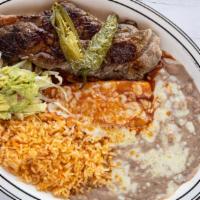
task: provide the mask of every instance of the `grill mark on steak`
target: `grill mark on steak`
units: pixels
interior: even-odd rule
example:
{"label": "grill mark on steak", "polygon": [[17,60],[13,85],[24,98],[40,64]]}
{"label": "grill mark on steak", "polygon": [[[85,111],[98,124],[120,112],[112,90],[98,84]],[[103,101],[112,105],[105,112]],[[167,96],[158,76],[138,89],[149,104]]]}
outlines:
{"label": "grill mark on steak", "polygon": [[109,52],[108,57],[110,58],[110,62],[112,63],[123,64],[127,62],[129,62],[135,58],[136,54],[136,46],[132,44],[131,45],[128,41],[124,41],[122,42],[114,43],[111,48]]}
{"label": "grill mark on steak", "polygon": [[[53,57],[57,59],[57,63],[62,62],[64,61],[64,57],[59,47],[58,39],[57,38],[55,34],[48,33],[46,30],[40,28],[33,23],[31,22],[26,22],[20,21],[12,25],[6,26],[0,29],[0,51],[3,52],[3,59],[10,64],[14,63],[25,57],[30,57],[34,55],[36,55],[42,52],[47,52],[45,53],[53,56]],[[44,60],[43,63],[45,63]]]}
{"label": "grill mark on steak", "polygon": [[71,3],[66,3],[65,1],[61,1],[61,3],[68,12],[71,18],[72,19],[77,30],[80,38],[82,40],[90,40],[93,36],[95,34],[100,30],[102,23],[101,21],[92,15],[87,12],[83,10]]}

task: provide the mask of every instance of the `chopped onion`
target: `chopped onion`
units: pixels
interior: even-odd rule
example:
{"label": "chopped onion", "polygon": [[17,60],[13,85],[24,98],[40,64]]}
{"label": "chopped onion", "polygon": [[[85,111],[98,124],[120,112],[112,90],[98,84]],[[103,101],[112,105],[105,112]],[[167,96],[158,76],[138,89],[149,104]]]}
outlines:
{"label": "chopped onion", "polygon": [[56,101],[54,102],[48,103],[47,106],[49,112],[54,112],[58,114],[59,115],[61,115],[66,118],[67,117],[70,115],[71,117],[72,113],[69,112],[67,108],[66,109],[63,105],[59,104],[61,103]]}
{"label": "chopped onion", "polygon": [[42,74],[47,75],[45,74],[50,75],[52,75],[59,81],[58,84],[55,85],[61,85],[63,81],[63,79],[59,74],[59,72],[51,71],[46,71]]}

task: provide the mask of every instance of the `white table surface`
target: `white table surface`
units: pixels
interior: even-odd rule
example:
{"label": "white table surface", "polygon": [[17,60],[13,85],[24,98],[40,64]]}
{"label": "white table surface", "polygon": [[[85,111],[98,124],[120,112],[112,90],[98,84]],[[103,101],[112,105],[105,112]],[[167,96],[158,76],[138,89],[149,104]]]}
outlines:
{"label": "white table surface", "polygon": [[[167,17],[185,31],[196,43],[200,48],[200,0],[138,0],[152,7]],[[11,200],[11,199],[7,197],[2,193],[0,191],[0,200]]]}
{"label": "white table surface", "polygon": [[137,0],[149,5],[167,17],[182,29],[194,40],[199,47],[200,47],[200,0]]}

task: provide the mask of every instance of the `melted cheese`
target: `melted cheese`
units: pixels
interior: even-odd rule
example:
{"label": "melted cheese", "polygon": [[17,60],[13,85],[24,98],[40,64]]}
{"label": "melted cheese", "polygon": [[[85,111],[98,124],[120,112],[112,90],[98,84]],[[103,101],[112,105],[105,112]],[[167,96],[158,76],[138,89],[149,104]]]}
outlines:
{"label": "melted cheese", "polygon": [[121,199],[123,196],[119,194],[125,194],[129,192],[134,193],[137,191],[138,184],[136,182],[132,182],[130,175],[129,176],[130,167],[129,163],[125,162],[116,161],[116,167],[113,169],[112,174],[112,182],[110,186],[110,189],[114,192],[121,196]]}
{"label": "melted cheese", "polygon": [[[64,107],[73,115],[80,121],[101,128],[105,131],[110,132],[121,133],[125,132],[134,134],[138,133],[141,129],[148,125],[152,120],[154,111],[152,108],[153,99],[152,97],[153,93],[151,89],[150,83],[143,81],[136,82],[130,81],[109,81],[107,82],[102,82],[86,83],[84,86],[80,84],[75,84],[71,86],[67,86],[65,89],[67,92],[67,99],[61,102]],[[49,91],[54,94],[50,96],[58,99],[62,99],[62,94],[59,94],[55,97],[55,92]],[[93,130],[95,134],[99,134],[99,130]],[[123,137],[127,137],[125,133]]]}
{"label": "melted cheese", "polygon": [[187,130],[191,133],[196,134],[195,132],[195,128],[192,122],[190,121],[188,121],[185,126],[186,126]]}
{"label": "melted cheese", "polygon": [[167,191],[167,195],[171,195],[178,187],[173,181],[170,181],[168,184]]}
{"label": "melted cheese", "polygon": [[[142,168],[149,172],[152,176],[157,177],[168,177],[173,176],[184,171],[188,163],[189,150],[185,141],[182,141],[182,134],[180,126],[185,125],[189,133],[195,134],[195,128],[192,122],[190,121],[187,122],[187,116],[189,112],[186,101],[185,97],[182,92],[176,78],[172,78],[169,82],[160,80],[158,76],[158,78],[154,92],[154,103],[155,111],[154,115],[153,120],[148,127],[142,130],[141,134],[144,139],[149,142],[154,142],[157,137],[159,137],[159,145],[155,146],[151,149],[145,152],[140,149],[133,148],[130,152],[129,157],[134,160],[140,163]],[[176,125],[174,119],[178,120]]]}
{"label": "melted cheese", "polygon": [[[67,100],[61,102],[83,125],[87,134],[91,134],[96,137],[109,136],[114,144],[120,144],[125,146],[136,142],[136,134],[140,133],[144,139],[150,142],[154,142],[159,133],[160,137],[161,145],[146,152],[143,152],[137,149],[130,151],[130,156],[141,163],[141,167],[145,169],[154,176],[157,177],[171,176],[181,172],[184,170],[187,164],[188,156],[188,150],[181,140],[181,132],[178,126],[174,124],[172,118],[179,118],[180,125],[185,122],[185,118],[189,112],[185,98],[181,90],[179,85],[175,83],[176,79],[174,78],[168,82],[157,79],[154,93],[154,99],[152,98],[153,94],[149,82],[114,81],[87,83],[83,86],[80,84],[76,84],[65,88],[68,94]],[[116,179],[120,179],[122,186],[126,185],[129,189],[128,185],[132,185],[126,173],[117,168],[113,172]],[[185,126],[192,132],[194,131],[191,122]],[[115,174],[121,175],[121,178],[120,178]],[[60,99],[59,94],[56,98]]]}
{"label": "melted cheese", "polygon": [[147,169],[153,176],[158,177],[163,177],[167,176],[167,177],[180,173],[184,170],[185,170],[188,156],[188,149],[186,148],[181,144],[176,144],[172,146],[168,146],[167,150],[161,149],[153,149],[141,155],[141,160],[145,168],[149,168]]}

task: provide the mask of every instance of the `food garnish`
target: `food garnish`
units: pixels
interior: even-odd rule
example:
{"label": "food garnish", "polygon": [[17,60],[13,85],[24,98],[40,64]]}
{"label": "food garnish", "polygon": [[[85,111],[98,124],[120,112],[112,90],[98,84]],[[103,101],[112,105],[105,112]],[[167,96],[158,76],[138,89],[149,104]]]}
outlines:
{"label": "food garnish", "polygon": [[81,59],[83,56],[83,52],[77,32],[72,21],[67,12],[60,4],[56,3],[53,6],[53,14],[51,20],[52,23],[54,27],[57,32],[59,39],[60,46],[65,57],[70,63],[74,62]]}
{"label": "food garnish", "polygon": [[99,69],[105,58],[108,51],[112,44],[113,39],[118,27],[118,19],[116,15],[109,15],[106,21],[98,33],[95,34],[89,43],[89,45],[85,51],[84,51],[82,47],[76,30],[74,25],[67,12],[59,3],[55,3],[53,7],[52,23],[56,30],[59,38],[61,48],[64,54],[66,59],[70,62],[71,66],[75,73],[80,74],[86,76],[89,71],[95,71]]}
{"label": "food garnish", "polygon": [[99,69],[103,62],[106,56],[108,51],[110,48],[112,44],[113,39],[118,27],[118,20],[116,15],[109,15],[106,21],[98,33],[95,34],[90,42],[88,47],[85,52],[84,57],[74,66],[78,66],[75,68],[79,68],[79,71],[83,74],[84,74],[90,71],[95,71]]}
{"label": "food garnish", "polygon": [[26,69],[19,68],[23,63],[16,64],[18,65],[4,67],[0,69],[0,119],[9,119],[13,116],[20,118],[40,112],[44,112],[46,109],[46,103],[42,102],[40,96],[42,90],[52,86],[53,85],[49,76],[47,75],[40,75],[40,76],[33,72]]}

